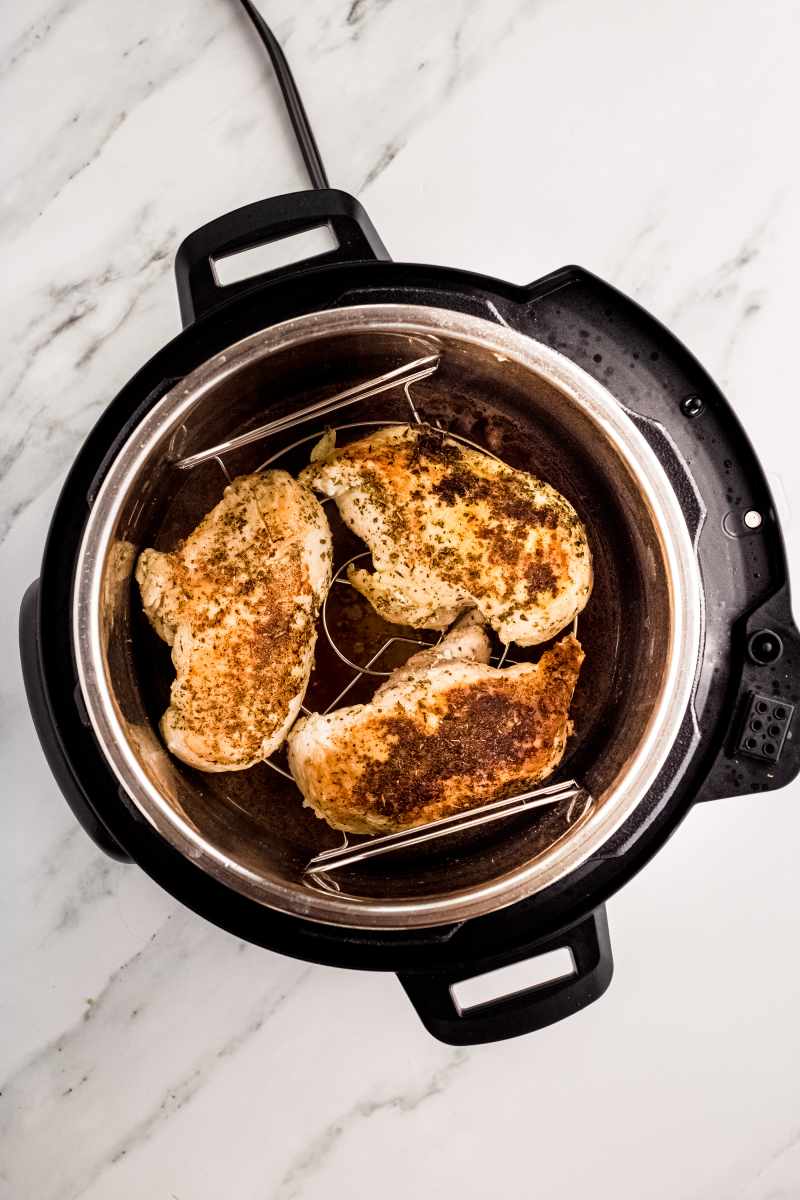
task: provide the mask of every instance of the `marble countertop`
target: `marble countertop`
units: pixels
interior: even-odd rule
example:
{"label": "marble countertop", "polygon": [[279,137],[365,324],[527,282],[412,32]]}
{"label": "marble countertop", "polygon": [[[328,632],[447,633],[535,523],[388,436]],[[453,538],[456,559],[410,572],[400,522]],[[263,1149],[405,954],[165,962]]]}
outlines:
{"label": "marble countertop", "polygon": [[[616,1200],[792,1200],[800,1195],[800,962],[798,947],[800,784],[777,794],[717,802],[695,811],[655,861],[608,905],[616,973],[604,999],[565,1023],[515,1042],[457,1051],[427,1037],[394,978],[307,966],[239,942],[178,906],[137,869],[106,860],[76,825],[47,770],[30,723],[17,664],[16,616],[22,589],[35,575],[58,484],[83,437],[123,381],[179,328],[171,262],[180,237],[210,218],[254,199],[307,186],[264,55],[232,0],[151,0],[111,5],[99,0],[32,0],[4,11],[0,105],[5,116],[1,221],[6,292],[0,414],[0,707],[3,989],[0,993],[0,1192],[4,1200],[309,1200],[368,1196],[594,1196]],[[724,388],[753,438],[775,488],[795,578],[800,578],[798,410],[792,358],[798,335],[794,276],[800,256],[800,168],[796,147],[800,11],[793,0],[674,0],[668,5],[578,0],[262,0],[295,70],[334,184],[359,195],[395,258],[451,264],[522,282],[577,261],[630,293],[682,335]]]}

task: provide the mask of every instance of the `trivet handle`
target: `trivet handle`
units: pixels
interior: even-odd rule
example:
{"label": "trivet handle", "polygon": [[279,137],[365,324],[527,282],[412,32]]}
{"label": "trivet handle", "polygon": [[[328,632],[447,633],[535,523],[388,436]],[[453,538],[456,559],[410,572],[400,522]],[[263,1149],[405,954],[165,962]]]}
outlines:
{"label": "trivet handle", "polygon": [[[250,204],[213,220],[188,236],[179,247],[174,264],[182,322],[187,326],[211,309],[266,282],[307,269],[360,261],[389,260],[389,255],[363,207],[348,193],[331,188],[285,194]],[[310,258],[225,285],[218,284],[214,266],[216,260],[325,225],[329,227],[338,244],[335,248]]]}
{"label": "trivet handle", "polygon": [[404,972],[399,974],[400,981],[427,1030],[440,1041],[453,1045],[481,1044],[517,1036],[543,1028],[573,1014],[600,997],[611,983],[613,964],[605,907],[601,906],[580,922],[542,941],[532,943],[480,964],[483,971],[466,972],[469,978],[565,948],[571,953],[574,971],[536,987],[463,1009],[453,995],[453,985],[466,982],[464,971]]}

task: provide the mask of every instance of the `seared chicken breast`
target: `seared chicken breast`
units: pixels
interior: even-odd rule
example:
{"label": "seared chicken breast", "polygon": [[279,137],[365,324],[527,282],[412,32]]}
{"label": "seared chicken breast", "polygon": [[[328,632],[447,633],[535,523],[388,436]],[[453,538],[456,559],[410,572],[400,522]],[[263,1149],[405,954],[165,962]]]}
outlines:
{"label": "seared chicken breast", "polygon": [[513,469],[486,454],[463,445],[434,428],[424,425],[387,427],[338,450],[320,445],[300,480],[334,499],[347,526],[365,541],[372,554],[374,572],[350,568],[349,579],[387,622],[444,630],[465,609],[475,606],[505,644],[513,641],[524,646],[545,642],[568,625],[587,602],[592,586],[592,562],[585,531],[572,505],[551,486],[524,472]]}
{"label": "seared chicken breast", "polygon": [[300,708],[313,662],[317,615],[331,578],[332,545],[328,522],[316,497],[284,471],[274,470],[237,478],[226,488],[222,499],[172,554],[146,548],[139,557],[136,573],[145,612],[158,634],[171,646],[176,675],[171,687],[171,702],[159,725],[169,750],[192,767],[211,772],[242,770],[268,757],[283,741]]}
{"label": "seared chicken breast", "polygon": [[489,644],[483,628],[466,617],[450,632],[439,646],[416,655],[394,672],[369,703],[343,708],[325,715],[314,714],[299,720],[288,736],[289,766],[307,805],[334,828],[356,833],[382,833],[405,829],[524,790],[549,776],[561,760],[570,731],[569,708],[584,655],[576,638],[570,634],[543,653],[539,661],[500,669],[488,665]]}

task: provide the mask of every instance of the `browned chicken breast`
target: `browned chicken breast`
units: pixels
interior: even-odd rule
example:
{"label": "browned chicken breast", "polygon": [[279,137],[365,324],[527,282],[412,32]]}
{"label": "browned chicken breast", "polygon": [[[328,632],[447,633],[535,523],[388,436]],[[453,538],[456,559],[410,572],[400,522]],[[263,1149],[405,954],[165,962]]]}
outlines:
{"label": "browned chicken breast", "polygon": [[592,586],[592,563],[585,530],[570,503],[548,484],[461,444],[430,426],[390,426],[337,450],[321,445],[300,477],[306,484],[334,498],[345,523],[369,545],[375,573],[350,568],[350,581],[386,621],[443,630],[464,610],[475,606],[503,641],[531,645],[546,641],[568,625],[587,602]]}
{"label": "browned chicken breast", "polygon": [[140,555],[136,571],[145,612],[159,635],[171,645],[176,677],[171,688],[171,703],[161,721],[162,734],[170,751],[190,765],[208,772],[242,770],[266,758],[281,744],[300,708],[313,661],[318,611],[330,582],[332,553],[330,529],[317,498],[285,472],[276,470],[235,479],[225,490],[223,498],[172,554],[147,549]]}
{"label": "browned chicken breast", "polygon": [[569,635],[543,653],[538,663],[499,669],[488,665],[489,644],[482,627],[466,618],[434,649],[415,655],[392,675],[368,704],[343,708],[326,715],[315,714],[299,720],[288,736],[290,769],[308,805],[334,828],[359,833],[382,833],[405,829],[515,793],[546,778],[560,762],[571,727],[568,712],[584,653],[575,637]]}

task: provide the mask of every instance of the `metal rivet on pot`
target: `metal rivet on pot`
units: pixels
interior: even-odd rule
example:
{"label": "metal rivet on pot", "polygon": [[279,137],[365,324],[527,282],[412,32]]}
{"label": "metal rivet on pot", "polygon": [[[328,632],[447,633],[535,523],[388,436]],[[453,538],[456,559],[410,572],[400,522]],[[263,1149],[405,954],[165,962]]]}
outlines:
{"label": "metal rivet on pot", "polygon": [[760,665],[769,665],[779,660],[783,652],[783,643],[778,634],[768,628],[753,633],[749,639],[747,648],[750,659]]}
{"label": "metal rivet on pot", "polygon": [[700,396],[693,394],[682,399],[680,407],[683,414],[689,418],[694,418],[700,415],[704,408],[704,402]]}

